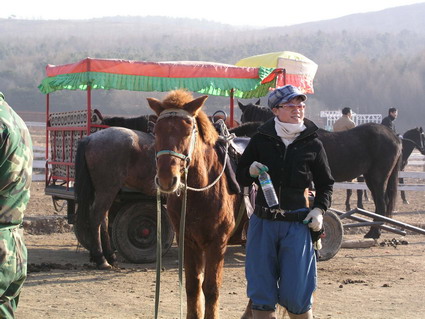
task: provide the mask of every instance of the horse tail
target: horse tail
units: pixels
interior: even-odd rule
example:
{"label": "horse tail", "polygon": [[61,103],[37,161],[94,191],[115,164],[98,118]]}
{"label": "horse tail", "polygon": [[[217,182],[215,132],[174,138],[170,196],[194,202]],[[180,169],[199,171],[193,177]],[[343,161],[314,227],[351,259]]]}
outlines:
{"label": "horse tail", "polygon": [[392,214],[395,209],[396,202],[397,196],[397,191],[399,179],[398,178],[399,172],[401,168],[402,162],[402,157],[401,152],[400,150],[397,160],[396,164],[395,164],[388,180],[387,188],[386,193],[386,203],[387,201],[386,217],[392,217]]}
{"label": "horse tail", "polygon": [[[76,226],[81,237],[88,238],[91,236],[90,227],[90,207],[94,200],[94,189],[93,185],[85,158],[86,148],[89,141],[88,137],[87,137],[80,140],[78,144],[75,161],[75,178],[74,193],[77,204]],[[76,238],[81,242],[82,240],[87,241],[82,238]]]}

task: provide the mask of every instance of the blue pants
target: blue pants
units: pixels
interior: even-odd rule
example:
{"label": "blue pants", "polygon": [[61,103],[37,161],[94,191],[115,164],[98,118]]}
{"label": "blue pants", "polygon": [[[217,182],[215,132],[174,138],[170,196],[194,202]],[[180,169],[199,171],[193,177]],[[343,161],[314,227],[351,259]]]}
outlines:
{"label": "blue pants", "polygon": [[247,293],[252,302],[252,308],[258,310],[274,310],[277,303],[283,306],[291,313],[300,314],[307,312],[312,307],[312,295],[317,285],[317,274],[316,261],[309,228],[300,222],[273,221],[260,218],[253,214],[250,219],[248,231],[246,253],[246,265],[245,269],[247,281]]}

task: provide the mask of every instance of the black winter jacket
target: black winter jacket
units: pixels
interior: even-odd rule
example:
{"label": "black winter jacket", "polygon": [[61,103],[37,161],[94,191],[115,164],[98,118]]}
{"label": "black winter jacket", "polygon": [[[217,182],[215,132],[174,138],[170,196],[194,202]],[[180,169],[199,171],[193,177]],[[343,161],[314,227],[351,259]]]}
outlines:
{"label": "black winter jacket", "polygon": [[391,129],[395,134],[396,132],[395,124],[394,122],[395,118],[390,115],[389,115],[383,119],[381,123],[381,124],[386,126]]}
{"label": "black winter jacket", "polygon": [[[319,207],[325,211],[330,207],[334,181],[331,174],[326,154],[322,144],[318,138],[316,132],[318,128],[312,121],[304,118],[304,123],[307,128],[287,148],[275,131],[274,117],[262,125],[251,139],[238,164],[237,171],[237,180],[241,186],[249,186],[254,182],[258,184],[258,180],[251,177],[249,173],[249,167],[255,160],[267,166],[280,204],[280,208],[287,210],[297,209],[306,207],[306,201],[304,195],[305,189],[309,187],[313,181],[316,192],[313,207]],[[256,199],[256,205],[268,207],[260,187]]]}

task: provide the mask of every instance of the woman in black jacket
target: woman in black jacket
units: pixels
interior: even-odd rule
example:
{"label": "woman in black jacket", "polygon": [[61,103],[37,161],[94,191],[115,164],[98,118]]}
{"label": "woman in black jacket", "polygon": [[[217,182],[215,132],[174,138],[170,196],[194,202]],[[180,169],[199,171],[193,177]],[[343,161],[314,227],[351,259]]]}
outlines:
{"label": "woman in black jacket", "polygon": [[[253,318],[275,318],[275,307],[278,302],[288,310],[290,318],[312,318],[312,294],[316,287],[316,261],[309,227],[315,231],[321,230],[323,223],[323,215],[330,205],[334,181],[331,175],[325,151],[316,134],[317,126],[311,121],[304,118],[306,96],[294,86],[286,85],[275,90],[270,94],[268,102],[275,116],[259,128],[259,132],[252,137],[238,165],[237,178],[240,185],[249,186],[254,182],[258,184],[258,177],[262,171],[268,171],[279,201],[279,207],[268,208],[262,189],[258,191],[254,213],[250,219],[247,242],[246,257],[246,276],[248,284],[247,291],[252,303]],[[305,191],[313,181],[316,193],[311,211],[306,201]]]}

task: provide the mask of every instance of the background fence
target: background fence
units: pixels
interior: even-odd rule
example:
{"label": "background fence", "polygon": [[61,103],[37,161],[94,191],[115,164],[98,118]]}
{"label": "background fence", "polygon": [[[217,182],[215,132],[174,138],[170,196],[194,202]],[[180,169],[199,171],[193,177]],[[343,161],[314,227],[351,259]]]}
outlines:
{"label": "background fence", "polygon": [[[399,190],[414,191],[425,191],[425,156],[415,150],[409,158],[408,166],[406,168],[407,171],[400,172],[398,176],[406,178],[405,184],[399,186]],[[32,180],[35,182],[40,182],[45,181],[45,168],[46,164],[45,155],[45,147],[35,145],[33,148],[34,157],[33,170],[33,176]],[[334,188],[337,189],[367,189],[366,183],[350,182],[342,182],[340,183],[335,183]],[[39,122],[26,122],[29,128],[33,126],[43,126],[46,124]],[[413,169],[414,166],[416,171],[408,171]],[[410,182],[413,178],[414,182]],[[416,170],[420,167],[419,171]],[[419,179],[420,183],[417,183]]]}

